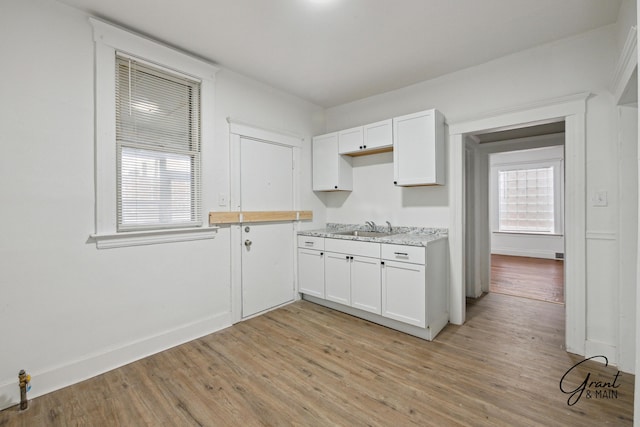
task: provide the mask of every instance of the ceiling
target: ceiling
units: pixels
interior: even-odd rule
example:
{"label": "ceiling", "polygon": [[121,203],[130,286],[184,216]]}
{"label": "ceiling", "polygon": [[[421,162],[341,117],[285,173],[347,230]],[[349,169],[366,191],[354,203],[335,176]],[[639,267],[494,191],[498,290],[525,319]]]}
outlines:
{"label": "ceiling", "polygon": [[331,0],[323,2],[305,0],[59,0],[64,3],[191,53],[324,107],[331,107],[426,80],[529,48],[616,22],[621,0]]}

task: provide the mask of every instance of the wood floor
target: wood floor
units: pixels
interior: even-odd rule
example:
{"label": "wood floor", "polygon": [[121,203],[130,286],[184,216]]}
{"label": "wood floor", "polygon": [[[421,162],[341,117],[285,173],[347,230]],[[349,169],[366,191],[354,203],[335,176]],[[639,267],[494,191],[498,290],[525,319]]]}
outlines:
{"label": "wood floor", "polygon": [[564,306],[491,293],[468,303],[467,322],[462,326],[448,325],[432,343],[307,302],[301,301],[62,390],[34,399],[25,413],[19,413],[15,407],[0,412],[0,426],[315,426],[444,426],[455,425],[482,426],[571,426],[632,425],[634,376],[623,373],[614,380],[617,370],[589,360],[571,372],[564,384],[565,390],[575,390],[588,374],[591,381],[616,383],[616,396],[583,395],[574,406],[567,405],[568,394],[562,393],[558,385],[564,373],[583,358],[564,352]]}
{"label": "wood floor", "polygon": [[564,304],[564,262],[557,260],[491,254],[491,275],[490,292],[505,294]]}

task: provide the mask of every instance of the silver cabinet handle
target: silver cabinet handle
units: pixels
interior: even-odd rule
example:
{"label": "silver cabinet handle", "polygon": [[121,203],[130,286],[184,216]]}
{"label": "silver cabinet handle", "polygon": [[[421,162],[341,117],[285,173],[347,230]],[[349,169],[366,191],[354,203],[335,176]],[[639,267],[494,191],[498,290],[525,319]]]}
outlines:
{"label": "silver cabinet handle", "polygon": [[408,256],[408,253],[394,252],[395,255],[404,256]]}
{"label": "silver cabinet handle", "polygon": [[244,244],[246,247],[250,247],[252,245],[252,241],[248,239],[246,240],[245,240]]}

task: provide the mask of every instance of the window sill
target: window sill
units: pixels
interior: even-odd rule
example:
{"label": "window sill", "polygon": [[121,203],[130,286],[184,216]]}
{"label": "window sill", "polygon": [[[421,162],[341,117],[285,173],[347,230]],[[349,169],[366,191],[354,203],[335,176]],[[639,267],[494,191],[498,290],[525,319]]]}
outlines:
{"label": "window sill", "polygon": [[555,233],[537,232],[509,231],[492,231],[493,234],[515,235],[524,235],[545,236],[549,236],[562,237],[563,235],[564,234]]}
{"label": "window sill", "polygon": [[95,242],[98,249],[103,249],[156,244],[198,240],[213,239],[217,233],[218,227],[199,227],[197,228],[173,229],[115,233],[105,234],[94,234],[90,236],[89,242]]}

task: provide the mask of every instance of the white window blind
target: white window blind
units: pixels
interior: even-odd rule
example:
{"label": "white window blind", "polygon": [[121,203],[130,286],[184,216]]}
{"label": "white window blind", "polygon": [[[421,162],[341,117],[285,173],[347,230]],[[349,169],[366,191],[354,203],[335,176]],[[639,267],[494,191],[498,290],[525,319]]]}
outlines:
{"label": "white window blind", "polygon": [[550,166],[541,168],[506,170],[499,170],[498,175],[499,207],[499,230],[509,232],[526,232],[549,233],[554,232],[554,168]]}
{"label": "white window blind", "polygon": [[116,59],[116,132],[117,154],[117,218],[119,231],[183,227],[201,225],[200,152],[200,82],[118,55]]}

